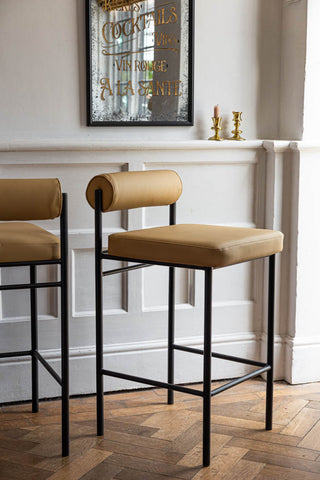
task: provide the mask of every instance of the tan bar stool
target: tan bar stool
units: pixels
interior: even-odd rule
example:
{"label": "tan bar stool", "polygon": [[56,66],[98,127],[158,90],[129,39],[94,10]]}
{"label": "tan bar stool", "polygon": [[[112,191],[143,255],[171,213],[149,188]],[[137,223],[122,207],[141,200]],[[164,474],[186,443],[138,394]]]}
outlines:
{"label": "tan bar stool", "polygon": [[[283,233],[271,230],[190,224],[176,224],[175,203],[182,193],[182,182],[177,173],[169,170],[159,171],[125,172],[97,175],[89,183],[86,194],[88,202],[95,210],[96,324],[97,435],[103,435],[104,427],[103,400],[103,376],[105,375],[168,389],[168,403],[173,404],[173,392],[178,391],[203,397],[203,465],[207,467],[210,463],[210,421],[211,397],[246,380],[267,372],[266,421],[266,430],[272,430],[273,376],[274,313],[274,288],[275,254],[283,250]],[[169,267],[168,362],[168,383],[104,369],[103,364],[103,312],[102,277],[145,267],[150,265],[163,265]],[[269,257],[268,353],[266,363],[241,358],[212,352],[211,344],[212,302],[212,270],[264,257]],[[174,281],[175,267],[203,270],[205,275],[204,350],[182,346],[174,343]],[[102,251],[102,212],[160,205],[170,205],[170,226],[151,228],[109,235],[109,251]],[[203,355],[203,392],[174,383],[174,349]],[[258,367],[255,371],[211,391],[211,361],[212,357],[248,364]],[[136,265],[107,271],[102,271],[102,261],[106,259],[137,263]]]}
{"label": "tan bar stool", "polygon": [[[61,193],[61,187],[58,179],[0,179],[0,221],[5,222],[0,224],[0,267],[18,267],[25,266],[30,268],[30,283],[7,285],[0,285],[0,291],[30,289],[31,319],[31,349],[26,351],[17,351],[0,353],[0,358],[31,356],[32,364],[32,412],[38,412],[39,408],[38,375],[38,362],[41,363],[62,388],[62,455],[66,457],[69,453],[69,378],[68,355],[68,313],[67,276],[68,254],[67,195]],[[38,288],[61,287],[61,375],[60,377],[38,351],[37,291]],[[41,265],[61,264],[61,281],[41,283],[37,282],[37,275],[36,266]],[[60,217],[60,239],[51,233],[26,221],[48,220]]]}

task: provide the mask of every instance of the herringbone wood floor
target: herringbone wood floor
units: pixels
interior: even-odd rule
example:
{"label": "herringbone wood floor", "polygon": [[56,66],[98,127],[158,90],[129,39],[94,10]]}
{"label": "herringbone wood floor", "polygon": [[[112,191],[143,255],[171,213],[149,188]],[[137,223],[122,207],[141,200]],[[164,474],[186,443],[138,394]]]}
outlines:
{"label": "herringbone wood floor", "polygon": [[201,469],[202,399],[188,395],[175,393],[176,402],[174,406],[166,406],[166,390],[141,391],[105,396],[105,437],[95,437],[95,397],[71,399],[71,454],[69,458],[60,458],[60,402],[42,402],[39,414],[30,414],[30,405],[6,406],[0,410],[0,479],[39,480],[49,479],[54,480],[172,480],[176,479],[195,480],[260,480],[264,479],[309,480],[320,480],[320,384],[290,386],[282,382],[275,384],[274,411],[274,428],[272,432],[264,432],[264,413],[265,383],[261,380],[254,380],[238,386],[212,399],[212,459],[210,468]]}

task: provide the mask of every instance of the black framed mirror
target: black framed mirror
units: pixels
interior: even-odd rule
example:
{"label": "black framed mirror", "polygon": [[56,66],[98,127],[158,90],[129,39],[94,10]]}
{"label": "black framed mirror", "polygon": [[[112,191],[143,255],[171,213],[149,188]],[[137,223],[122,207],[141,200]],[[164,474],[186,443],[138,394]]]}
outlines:
{"label": "black framed mirror", "polygon": [[87,126],[118,126],[193,125],[193,25],[194,5],[193,0],[86,0],[87,44]]}

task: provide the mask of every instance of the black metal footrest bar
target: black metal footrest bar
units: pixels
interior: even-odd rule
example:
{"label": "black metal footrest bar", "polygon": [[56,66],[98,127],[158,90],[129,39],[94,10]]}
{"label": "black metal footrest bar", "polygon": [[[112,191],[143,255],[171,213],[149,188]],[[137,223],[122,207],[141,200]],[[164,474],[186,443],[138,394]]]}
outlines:
{"label": "black metal footrest bar", "polygon": [[26,351],[20,351],[14,352],[0,353],[0,358],[7,358],[18,357],[32,355],[32,351],[30,350]]}
{"label": "black metal footrest bar", "polygon": [[0,267],[13,267],[28,266],[28,267],[32,265],[36,266],[39,265],[50,265],[61,264],[61,259],[57,259],[55,260],[46,260],[32,261],[12,262],[1,262]]}
{"label": "black metal footrest bar", "polygon": [[114,377],[145,384],[157,387],[164,388],[181,392],[203,397],[203,392],[178,385],[171,384],[159,381],[149,379],[141,377],[125,374],[107,370],[101,370],[102,374],[105,375]]}
{"label": "black metal footrest bar", "polygon": [[35,358],[37,358],[46,369],[57,382],[62,386],[62,380],[61,378],[50,365],[42,356],[38,351],[35,351],[31,353],[33,354]]}
{"label": "black metal footrest bar", "polygon": [[45,283],[25,284],[2,285],[0,285],[0,291],[3,290],[17,290],[35,288],[40,288],[57,287],[61,287],[61,282],[45,282]]}
{"label": "black metal footrest bar", "polygon": [[106,276],[112,275],[117,273],[121,273],[133,270],[135,270],[152,266],[153,265],[145,264],[140,264],[136,265],[120,268],[107,271],[105,271],[101,274],[105,277]]}
{"label": "black metal footrest bar", "polygon": [[267,364],[267,366],[243,376],[236,379],[226,384],[211,391],[211,396],[214,396],[241,383],[245,381],[260,375],[265,372],[271,370],[271,366]]}
{"label": "black metal footrest bar", "polygon": [[[264,367],[268,365],[265,363],[252,360],[248,359],[244,359],[240,357],[237,357],[223,354],[212,352],[211,356],[215,358],[246,364],[260,367]],[[199,354],[203,355],[203,350],[190,347],[181,346],[181,345],[174,344],[173,347],[174,349],[190,353]]]}
{"label": "black metal footrest bar", "polygon": [[14,352],[0,353],[0,358],[8,358],[26,356],[33,356],[42,363],[42,364],[46,369],[58,383],[62,386],[62,380],[61,378],[50,365],[42,356],[38,351],[35,351],[29,350],[27,351],[18,351]]}

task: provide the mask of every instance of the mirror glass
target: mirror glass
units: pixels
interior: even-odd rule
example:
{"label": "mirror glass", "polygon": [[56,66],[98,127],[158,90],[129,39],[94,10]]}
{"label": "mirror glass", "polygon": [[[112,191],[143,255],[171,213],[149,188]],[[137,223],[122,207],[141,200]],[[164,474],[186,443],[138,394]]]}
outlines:
{"label": "mirror glass", "polygon": [[123,0],[90,0],[90,23],[89,36],[91,65],[90,66],[90,123],[122,123],[179,124],[188,124],[192,121],[190,101],[191,93],[190,54],[190,0],[145,0],[141,1]]}

